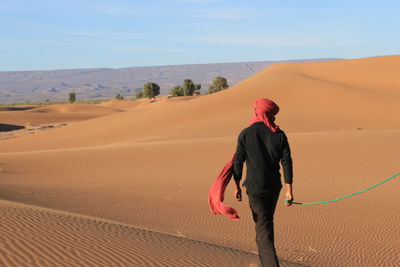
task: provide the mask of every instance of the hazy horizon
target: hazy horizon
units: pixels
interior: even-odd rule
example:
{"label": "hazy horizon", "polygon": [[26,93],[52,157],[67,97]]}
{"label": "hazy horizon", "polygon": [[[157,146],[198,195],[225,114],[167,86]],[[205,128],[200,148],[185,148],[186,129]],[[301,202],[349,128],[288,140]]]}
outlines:
{"label": "hazy horizon", "polygon": [[[167,64],[169,63],[158,65],[138,65],[115,67],[93,67],[89,66],[85,67],[68,68],[50,69],[33,69],[11,70],[1,70],[0,72],[39,72],[44,71],[42,72],[51,71],[68,71],[88,69],[110,69],[114,70],[134,68],[140,68],[163,67],[174,66],[197,65],[207,65],[230,64],[254,63],[271,62],[275,62],[279,63],[280,62],[291,61],[289,62],[298,61],[321,60],[331,60],[354,59],[358,58],[338,58],[322,57],[320,58],[294,58],[284,59],[272,60],[264,59],[266,60],[245,61],[247,60],[241,61],[231,61],[221,62],[199,63],[194,63],[172,64]],[[395,56],[393,55],[376,55],[374,56],[360,57],[363,58],[375,57],[388,56]]]}
{"label": "hazy horizon", "polygon": [[239,82],[276,63],[289,62],[322,61],[324,59],[310,59],[306,60],[284,61],[270,61],[227,63],[200,64],[175,65],[140,67],[133,67],[116,69],[108,68],[94,68],[55,70],[37,71],[18,71],[0,72],[0,103],[13,103],[17,102],[55,100],[57,101],[64,100],[70,91],[75,91],[80,99],[105,98],[114,97],[117,93],[125,97],[134,95],[137,89],[142,87],[144,83],[151,81],[158,83],[161,88],[161,95],[168,94],[172,87],[181,84],[184,79],[193,79],[193,81],[202,85],[201,93],[204,93],[211,82],[215,77],[220,76],[227,78],[229,85],[232,86]]}

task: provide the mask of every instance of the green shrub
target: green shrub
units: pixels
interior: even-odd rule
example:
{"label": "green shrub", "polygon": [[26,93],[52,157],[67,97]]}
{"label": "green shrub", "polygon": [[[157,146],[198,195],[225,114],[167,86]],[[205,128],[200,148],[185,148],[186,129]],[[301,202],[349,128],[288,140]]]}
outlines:
{"label": "green shrub", "polygon": [[68,95],[68,102],[71,103],[75,102],[76,100],[76,93],[74,92],[70,92]]}
{"label": "green shrub", "polygon": [[199,95],[200,95],[201,84],[197,84],[196,83],[195,88],[194,94]]}
{"label": "green shrub", "polygon": [[170,95],[175,96],[183,96],[184,94],[183,88],[179,86],[175,86],[175,87],[171,89],[170,94]]}
{"label": "green shrub", "polygon": [[208,90],[208,94],[210,94],[221,91],[226,89],[230,87],[229,86],[226,78],[219,76],[215,78],[212,83],[209,87]]}
{"label": "green shrub", "polygon": [[175,96],[191,96],[196,93],[196,94],[200,94],[201,84],[194,84],[194,82],[190,79],[186,79],[183,81],[183,85],[182,87],[178,86],[176,86],[170,90],[170,95]]}
{"label": "green shrub", "polygon": [[124,98],[118,93],[115,97],[115,99],[119,100],[123,100]]}
{"label": "green shrub", "polygon": [[185,79],[183,82],[183,90],[184,96],[189,96],[193,95],[193,94],[195,90],[195,85],[191,79]]}
{"label": "green shrub", "polygon": [[154,98],[155,100],[155,96],[156,96],[160,94],[160,88],[158,84],[151,82],[147,82],[143,87],[143,97],[148,97],[149,99]]}
{"label": "green shrub", "polygon": [[136,93],[136,98],[138,99],[143,98],[143,92],[141,91]]}

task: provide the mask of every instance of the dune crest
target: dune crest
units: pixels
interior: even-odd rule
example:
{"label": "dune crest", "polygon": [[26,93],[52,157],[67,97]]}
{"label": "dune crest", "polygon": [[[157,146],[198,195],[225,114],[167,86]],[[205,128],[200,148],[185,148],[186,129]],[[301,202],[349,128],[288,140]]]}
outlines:
{"label": "dune crest", "polygon": [[[166,101],[162,100],[152,103],[145,99],[140,100],[139,106],[126,112],[104,117],[34,136],[25,137],[14,142],[24,145],[24,150],[33,150],[41,148],[52,149],[59,147],[57,140],[62,137],[64,141],[61,147],[90,146],[143,139],[152,139],[191,138],[209,136],[235,136],[247,122],[252,112],[251,105],[255,98],[264,97],[272,99],[280,105],[282,111],[277,117],[282,127],[290,132],[345,130],[357,128],[371,128],[394,129],[400,128],[400,116],[396,116],[400,99],[400,95],[393,93],[391,88],[396,88],[398,82],[384,82],[382,86],[376,84],[379,77],[386,77],[396,63],[400,65],[400,56],[393,57],[373,58],[327,62],[277,64],[225,91],[177,103],[166,108],[161,103],[167,103],[175,100]],[[368,87],[362,88],[355,84],[344,84],[349,76],[356,81],[371,82]],[[13,140],[0,144],[4,151],[13,151],[21,145],[13,145]],[[340,83],[333,82],[335,78],[344,76],[336,73],[347,73]],[[320,80],[320,77],[331,77],[332,81]],[[376,75],[369,75],[372,71]]]}

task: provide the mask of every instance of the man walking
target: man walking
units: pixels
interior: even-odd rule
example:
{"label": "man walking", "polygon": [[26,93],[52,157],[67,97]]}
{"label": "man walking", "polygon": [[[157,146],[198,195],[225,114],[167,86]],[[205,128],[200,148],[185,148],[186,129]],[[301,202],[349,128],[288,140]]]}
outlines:
{"label": "man walking", "polygon": [[255,111],[254,116],[250,122],[250,126],[244,129],[240,134],[238,138],[237,148],[233,162],[233,175],[236,186],[235,195],[237,200],[242,201],[242,194],[240,186],[240,181],[242,177],[243,163],[246,162],[247,170],[244,185],[249,198],[249,202],[255,224],[256,234],[256,241],[258,248],[261,266],[266,267],[274,267],[279,266],[274,244],[274,225],[273,218],[280,191],[282,187],[279,162],[283,168],[286,191],[285,199],[289,201],[285,205],[290,206],[293,200],[292,183],[293,171],[291,154],[289,144],[285,133],[274,123],[275,119],[275,115],[279,112],[279,107],[272,101],[268,99],[257,99],[253,104]]}

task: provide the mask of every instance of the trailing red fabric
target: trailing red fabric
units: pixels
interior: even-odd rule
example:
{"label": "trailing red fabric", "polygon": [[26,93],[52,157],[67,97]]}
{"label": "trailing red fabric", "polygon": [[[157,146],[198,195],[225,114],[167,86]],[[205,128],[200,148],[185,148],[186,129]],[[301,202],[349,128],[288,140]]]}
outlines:
{"label": "trailing red fabric", "polygon": [[[224,204],[223,202],[224,198],[225,190],[230,181],[233,174],[233,165],[235,154],[234,154],[231,159],[224,167],[218,176],[214,181],[209,191],[208,196],[208,203],[211,210],[214,214],[220,214],[229,218],[233,220],[238,220],[240,219],[236,210],[233,208]],[[256,122],[262,121],[266,126],[270,128],[272,132],[276,132],[280,127],[274,123],[275,119],[275,115],[279,112],[279,107],[272,101],[268,99],[257,99],[253,104],[255,111],[254,117],[250,120],[250,125]]]}
{"label": "trailing red fabric", "polygon": [[209,206],[211,210],[214,214],[220,214],[225,216],[233,220],[238,220],[240,219],[235,209],[231,207],[226,205],[223,203],[225,190],[231,179],[233,172],[233,168],[234,154],[232,159],[227,163],[213,183],[209,191],[208,198]]}

